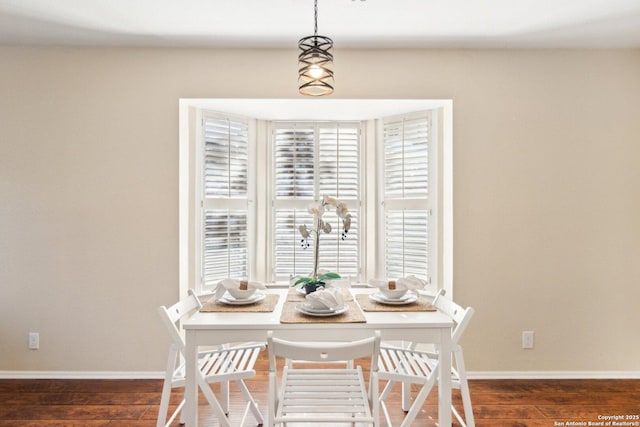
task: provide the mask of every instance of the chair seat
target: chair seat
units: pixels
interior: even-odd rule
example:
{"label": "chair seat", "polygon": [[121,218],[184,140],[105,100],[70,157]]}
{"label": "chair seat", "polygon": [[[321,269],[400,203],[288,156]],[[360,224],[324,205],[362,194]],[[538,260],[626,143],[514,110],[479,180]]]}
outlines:
{"label": "chair seat", "polygon": [[[200,352],[198,355],[198,368],[202,375],[206,379],[215,379],[216,382],[221,381],[232,381],[238,379],[247,379],[255,376],[254,365],[260,351],[264,349],[264,345],[260,345],[256,344],[256,346],[235,348],[227,350],[215,350]],[[185,379],[185,366],[183,362],[174,372],[172,383],[174,387],[184,387]]]}
{"label": "chair seat", "polygon": [[199,361],[199,368],[205,378],[215,377],[217,381],[226,381],[250,378],[256,375],[254,365],[260,351],[264,349],[264,345],[259,344],[251,346],[244,346],[201,353]]}
{"label": "chair seat", "polygon": [[437,375],[438,359],[433,357],[431,353],[393,347],[390,347],[382,345],[380,351],[380,356],[378,361],[379,375],[382,380],[382,378],[397,381],[419,384],[424,384],[428,382],[432,375]]}
{"label": "chair seat", "polygon": [[350,421],[357,422],[371,422],[372,416],[362,370],[359,366],[353,369],[296,369],[284,368],[281,386],[283,391],[283,397],[279,403],[276,418],[281,422],[301,422],[308,421],[330,423]]}

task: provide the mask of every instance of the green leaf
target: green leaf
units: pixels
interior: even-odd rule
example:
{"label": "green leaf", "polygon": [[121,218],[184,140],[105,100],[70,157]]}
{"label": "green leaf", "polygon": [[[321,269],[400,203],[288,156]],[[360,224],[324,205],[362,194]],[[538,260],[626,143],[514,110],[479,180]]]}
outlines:
{"label": "green leaf", "polygon": [[342,277],[339,274],[331,272],[328,272],[318,277],[318,281],[321,281],[329,279],[338,279]]}
{"label": "green leaf", "polygon": [[313,278],[307,277],[304,277],[300,278],[295,282],[293,286],[296,286],[302,283],[310,283],[314,281]]}
{"label": "green leaf", "polygon": [[300,284],[314,283],[317,284],[322,282],[326,280],[337,279],[342,278],[339,274],[331,272],[329,272],[319,276],[315,280],[311,277],[302,277],[296,280],[296,282],[291,286],[296,286]]}

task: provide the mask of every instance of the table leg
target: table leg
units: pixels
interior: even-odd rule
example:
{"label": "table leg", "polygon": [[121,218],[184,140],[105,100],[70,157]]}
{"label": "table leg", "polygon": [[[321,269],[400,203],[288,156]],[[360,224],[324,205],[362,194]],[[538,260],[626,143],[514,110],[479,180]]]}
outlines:
{"label": "table leg", "polygon": [[402,409],[404,412],[408,412],[411,406],[411,384],[408,382],[404,382],[402,383],[401,394],[401,405]]}
{"label": "table leg", "polygon": [[439,426],[451,426],[451,353],[452,349],[451,336],[451,329],[442,329],[440,333],[440,359],[439,363],[440,369],[438,387],[438,398],[439,406],[438,410],[439,416]]}
{"label": "table leg", "polygon": [[220,383],[220,394],[219,392],[220,397],[219,401],[222,408],[225,414],[229,415],[229,383],[230,382],[226,381]]}
{"label": "table leg", "polygon": [[191,332],[187,330],[186,335],[185,362],[185,378],[186,376],[184,396],[185,394],[185,405],[183,409],[185,412],[185,425],[189,427],[197,427],[197,404],[198,388],[196,379],[197,357],[197,346]]}

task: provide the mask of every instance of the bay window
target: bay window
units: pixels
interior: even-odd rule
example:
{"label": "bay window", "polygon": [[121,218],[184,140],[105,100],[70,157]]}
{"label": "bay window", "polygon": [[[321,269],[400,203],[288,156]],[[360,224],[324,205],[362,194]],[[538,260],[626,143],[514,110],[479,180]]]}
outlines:
{"label": "bay window", "polygon": [[181,173],[181,188],[189,188],[188,199],[181,192],[181,216],[188,215],[188,227],[182,229],[188,238],[182,240],[181,258],[189,277],[183,276],[199,293],[209,290],[221,279],[229,277],[261,281],[271,285],[286,285],[292,276],[307,276],[313,271],[313,245],[305,245],[298,229],[300,225],[313,226],[313,215],[308,212],[309,206],[327,195],[347,204],[351,217],[351,227],[343,240],[341,219],[331,211],[322,217],[331,224],[331,233],[321,235],[319,269],[338,273],[353,283],[363,283],[372,278],[396,278],[414,275],[428,281],[434,289],[445,286],[441,268],[443,264],[442,211],[438,201],[442,199],[439,167],[442,157],[439,147],[439,118],[436,110],[363,120],[265,120],[211,111],[203,108],[191,108],[189,115],[189,155],[181,154],[192,173],[187,176]]}

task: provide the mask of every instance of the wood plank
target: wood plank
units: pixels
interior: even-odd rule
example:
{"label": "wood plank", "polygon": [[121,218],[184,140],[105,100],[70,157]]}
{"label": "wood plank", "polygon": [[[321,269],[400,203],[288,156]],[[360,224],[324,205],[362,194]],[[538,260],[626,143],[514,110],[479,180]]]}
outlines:
{"label": "wood plank", "polygon": [[[0,380],[0,425],[11,427],[75,426],[100,427],[154,427],[157,414],[162,384],[161,380],[13,380]],[[640,413],[640,380],[471,380],[470,387],[477,427],[553,426],[555,422],[577,421],[582,422],[597,421],[598,415],[616,414],[633,415]],[[264,351],[256,365],[257,377],[246,381],[266,418],[268,356]],[[437,388],[435,388],[418,415],[415,425],[429,427],[437,425]],[[231,405],[229,419],[233,425],[238,425],[245,408],[238,388],[231,384]],[[387,402],[394,425],[400,425],[405,413],[400,409],[400,389],[397,385]],[[200,425],[208,427],[218,427],[219,423],[201,393],[199,399]],[[459,391],[454,390],[452,398],[454,404],[461,412],[462,408]],[[175,391],[170,402],[173,409],[180,401],[183,391]],[[218,393],[218,387],[214,386],[214,392]],[[253,421],[250,415],[248,425]],[[362,367],[367,371],[366,362]]]}

